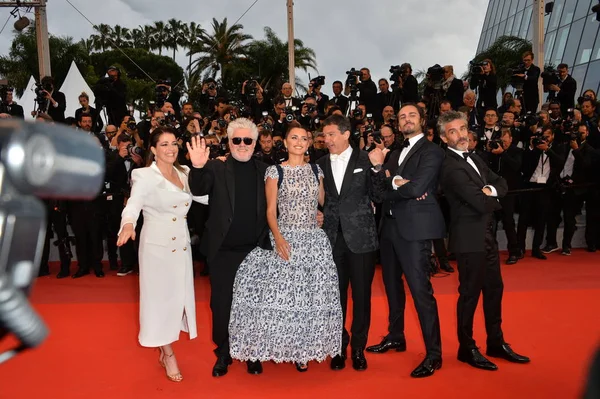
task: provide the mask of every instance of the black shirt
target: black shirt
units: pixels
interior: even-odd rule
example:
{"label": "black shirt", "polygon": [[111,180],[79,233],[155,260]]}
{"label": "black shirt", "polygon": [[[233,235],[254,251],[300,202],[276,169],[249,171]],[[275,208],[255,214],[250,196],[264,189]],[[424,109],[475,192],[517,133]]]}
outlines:
{"label": "black shirt", "polygon": [[252,250],[257,244],[256,230],[257,216],[257,174],[255,163],[251,161],[247,162],[242,162],[232,159],[234,167],[235,190],[234,207],[234,216],[226,236],[222,245],[223,249],[238,251]]}

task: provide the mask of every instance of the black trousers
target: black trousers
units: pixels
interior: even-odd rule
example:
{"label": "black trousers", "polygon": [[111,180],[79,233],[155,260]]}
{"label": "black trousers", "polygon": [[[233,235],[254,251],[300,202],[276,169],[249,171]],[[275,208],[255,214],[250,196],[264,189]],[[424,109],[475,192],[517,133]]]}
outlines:
{"label": "black trousers", "polygon": [[78,202],[71,205],[71,224],[75,238],[77,259],[79,269],[85,271],[92,269],[95,271],[101,271],[103,254],[102,225],[103,218],[101,205],[97,200],[89,202]]}
{"label": "black trousers", "polygon": [[600,189],[596,188],[592,188],[585,196],[586,218],[586,226],[585,237],[588,248],[600,248]]}
{"label": "black trousers", "polygon": [[[343,313],[344,327],[342,339],[342,353],[344,354],[349,343],[353,350],[358,349],[365,348],[367,341],[370,324],[371,314],[371,289],[375,268],[375,260],[376,256],[375,252],[370,252],[362,254],[353,253],[348,247],[344,238],[342,232],[338,232],[336,242],[333,251],[334,261],[336,265],[338,274],[341,304]],[[351,328],[352,338],[345,327],[346,323],[348,292],[349,285],[351,285],[353,312]]]}
{"label": "black trousers", "polygon": [[211,271],[209,276],[211,285],[211,293],[210,304],[212,315],[212,337],[213,341],[217,347],[214,351],[217,356],[229,356],[229,339],[228,328],[230,317],[234,281],[239,266],[250,251],[236,252],[223,250],[219,250],[214,259],[209,261]]}
{"label": "black trousers", "polygon": [[522,194],[521,202],[521,206],[517,228],[517,241],[520,250],[525,251],[526,245],[526,236],[528,226],[533,226],[534,234],[532,244],[532,251],[538,251],[542,245],[545,229],[551,212],[552,204],[552,196],[557,195],[555,191],[547,188],[545,184],[541,184],[529,183],[528,188],[542,188],[541,191],[526,192]]}
{"label": "black trousers", "polygon": [[121,216],[124,206],[124,195],[112,195],[112,199],[105,198],[103,203],[104,207],[105,227],[105,234],[107,246],[107,253],[111,266],[117,266],[117,248],[122,262],[122,266],[129,268],[133,268],[137,261],[135,243],[133,240],[129,240],[126,244],[118,248],[116,244],[120,227]]}
{"label": "black trousers", "polygon": [[507,239],[507,248],[510,255],[516,255],[518,250],[520,249],[518,244],[516,226],[514,218],[517,197],[513,195],[509,195],[499,199],[502,209],[496,213],[497,221],[502,221],[503,229]]}
{"label": "black trousers", "polygon": [[56,209],[55,210],[53,205],[47,203],[47,227],[41,261],[40,264],[40,271],[45,272],[49,272],[49,266],[48,264],[53,232],[57,234],[54,237],[58,243],[59,257],[61,265],[60,271],[68,274],[70,271],[71,258],[70,253],[70,244],[68,240],[68,235],[66,213],[63,211]]}
{"label": "black trousers", "polygon": [[563,196],[555,196],[553,199],[553,205],[549,219],[547,228],[546,243],[549,245],[553,245],[557,246],[557,231],[561,221],[561,212],[562,212],[564,223],[562,248],[571,248],[571,242],[576,229],[576,218],[577,214],[581,209],[583,198],[583,194],[576,194],[572,189],[568,189]]}
{"label": "black trousers", "polygon": [[483,306],[488,346],[498,346],[504,343],[503,335],[501,327],[501,307],[503,292],[503,283],[500,268],[498,249],[495,233],[494,224],[491,220],[486,226],[485,239],[485,252],[457,253],[457,258],[459,278],[459,297],[457,305],[457,329],[460,348],[471,349],[477,348],[473,335],[473,323],[474,315],[481,293],[483,293]]}
{"label": "black trousers", "polygon": [[383,278],[389,309],[389,331],[388,338],[392,340],[404,340],[404,314],[406,299],[402,276],[404,275],[412,295],[418,315],[427,353],[427,355],[433,358],[441,359],[441,342],[439,318],[437,304],[429,277],[431,249],[431,240],[413,241],[408,241],[402,238],[398,232],[395,220],[384,216],[382,220],[382,231],[380,245]]}

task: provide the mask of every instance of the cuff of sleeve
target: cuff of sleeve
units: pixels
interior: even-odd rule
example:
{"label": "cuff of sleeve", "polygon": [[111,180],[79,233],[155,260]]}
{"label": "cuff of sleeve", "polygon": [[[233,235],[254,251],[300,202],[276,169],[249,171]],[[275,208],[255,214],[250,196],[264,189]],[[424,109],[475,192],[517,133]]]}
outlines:
{"label": "cuff of sleeve", "polygon": [[118,236],[120,235],[125,225],[130,224],[132,224],[134,231],[136,227],[136,222],[131,220],[125,219],[121,221],[121,225],[117,235]]}
{"label": "cuff of sleeve", "polygon": [[209,195],[205,195],[201,196],[193,196],[193,201],[197,202],[204,205],[208,205],[209,203]]}
{"label": "cuff of sleeve", "polygon": [[491,195],[492,197],[496,197],[498,196],[497,189],[496,191],[495,187],[488,185],[484,186],[484,188],[486,188],[490,189],[492,194]]}
{"label": "cuff of sleeve", "polygon": [[398,175],[397,175],[392,178],[392,186],[394,190],[396,190],[400,187],[395,184],[395,179],[402,179],[402,177]]}

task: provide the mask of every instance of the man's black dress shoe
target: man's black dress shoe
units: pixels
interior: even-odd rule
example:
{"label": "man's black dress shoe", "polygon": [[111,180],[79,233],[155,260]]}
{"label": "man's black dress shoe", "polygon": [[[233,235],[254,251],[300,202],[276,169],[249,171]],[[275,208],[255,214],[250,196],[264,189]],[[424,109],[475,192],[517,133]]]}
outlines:
{"label": "man's black dress shoe", "polygon": [[346,357],[345,353],[340,355],[336,355],[336,356],[332,358],[330,366],[332,370],[341,370],[345,368],[345,363]]}
{"label": "man's black dress shoe", "polygon": [[391,349],[395,349],[397,352],[401,352],[406,351],[406,341],[402,340],[403,341],[396,341],[390,340],[385,336],[382,341],[377,345],[370,346],[366,348],[366,351],[374,353],[384,353]]}
{"label": "man's black dress shoe", "polygon": [[214,377],[218,377],[226,375],[228,371],[228,366],[233,363],[232,362],[232,358],[228,355],[226,356],[219,356],[213,368],[212,372],[212,376]]}
{"label": "man's black dress shoe", "polygon": [[546,260],[547,258],[539,249],[537,250],[532,251],[532,257],[542,260]]}
{"label": "man's black dress shoe", "polygon": [[473,367],[481,369],[486,370],[492,371],[497,370],[497,366],[484,357],[476,347],[472,349],[459,349],[458,354],[458,359],[459,361],[467,363]]}
{"label": "man's black dress shoe", "polygon": [[434,374],[434,372],[442,367],[442,359],[433,359],[427,356],[422,363],[411,373],[411,377],[415,378],[419,378],[428,377]]}
{"label": "man's black dress shoe", "polygon": [[262,374],[263,370],[263,369],[262,365],[260,361],[247,361],[247,372],[250,374],[257,375]]}
{"label": "man's black dress shoe", "polygon": [[510,255],[506,261],[507,266],[508,265],[512,265],[517,263],[519,259],[519,257],[515,255]]}
{"label": "man's black dress shoe", "polygon": [[440,262],[440,269],[444,271],[450,273],[452,273],[456,270],[446,261],[444,262]]}
{"label": "man's black dress shoe", "polygon": [[65,278],[69,276],[69,272],[67,271],[61,271],[57,274],[56,278],[59,279]]}
{"label": "man's black dress shoe", "polygon": [[79,278],[84,276],[90,274],[89,270],[85,270],[79,269],[76,273],[72,275],[72,278]]}
{"label": "man's black dress shoe", "polygon": [[504,343],[500,346],[488,346],[486,354],[491,357],[501,358],[511,362],[518,363],[526,363],[530,362],[530,358],[518,354],[513,351],[509,344]]}
{"label": "man's black dress shoe", "polygon": [[101,270],[96,270],[95,273],[96,277],[101,278],[105,277],[105,273]]}
{"label": "man's black dress shoe", "polygon": [[359,371],[363,371],[367,369],[367,363],[366,359],[364,355],[364,350],[361,348],[352,351],[352,365],[355,370]]}

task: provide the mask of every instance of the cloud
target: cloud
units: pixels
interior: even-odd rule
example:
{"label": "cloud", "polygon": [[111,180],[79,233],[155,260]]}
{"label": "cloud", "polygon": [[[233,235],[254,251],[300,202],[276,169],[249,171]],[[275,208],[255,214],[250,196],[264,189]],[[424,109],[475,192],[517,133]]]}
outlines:
{"label": "cloud", "polygon": [[[303,40],[305,45],[315,50],[317,58],[318,74],[326,75],[328,87],[334,80],[345,80],[345,70],[366,66],[370,68],[373,78],[389,77],[388,68],[392,65],[408,62],[412,64],[414,70],[426,69],[435,63],[453,65],[457,75],[465,71],[468,62],[475,54],[488,1],[484,0],[380,0],[369,2],[353,0],[304,0],[294,2],[294,24],[295,36]],[[69,0],[95,24],[120,25],[131,29],[160,20],[165,21],[174,18],[187,22],[193,21],[210,31],[212,18],[221,19],[227,17],[230,24],[236,21],[255,0],[224,0],[217,2],[186,0],[170,3],[158,0],[105,0],[100,6],[98,2],[86,0]],[[270,26],[283,41],[287,40],[287,17],[285,1],[261,0],[240,20],[245,32],[258,39],[263,38],[263,27]],[[64,0],[54,0],[48,3],[48,19],[50,32],[55,35],[72,37],[76,40],[89,37],[93,32],[92,26]],[[9,24],[0,37],[0,52],[7,55],[12,39],[12,31]],[[181,66],[187,66],[187,58],[181,49],[176,58]],[[1,8],[0,21],[8,16],[10,8]],[[308,76],[299,70],[298,77],[306,82]],[[315,76],[317,72],[311,71],[311,76]]]}

